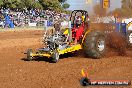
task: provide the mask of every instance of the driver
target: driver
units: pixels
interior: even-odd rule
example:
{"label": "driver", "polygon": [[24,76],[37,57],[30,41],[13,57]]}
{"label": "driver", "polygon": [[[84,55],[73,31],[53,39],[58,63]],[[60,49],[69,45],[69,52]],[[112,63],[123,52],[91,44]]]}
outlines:
{"label": "driver", "polygon": [[83,21],[82,17],[78,16],[80,17],[77,17],[76,22],[76,26],[75,30],[76,32],[75,39],[75,43],[76,45],[82,35],[84,30]]}
{"label": "driver", "polygon": [[76,27],[79,27],[80,26],[82,22],[82,19],[79,15],[76,19]]}
{"label": "driver", "polygon": [[57,22],[54,24],[55,32],[59,32],[61,27],[61,23],[59,22]]}

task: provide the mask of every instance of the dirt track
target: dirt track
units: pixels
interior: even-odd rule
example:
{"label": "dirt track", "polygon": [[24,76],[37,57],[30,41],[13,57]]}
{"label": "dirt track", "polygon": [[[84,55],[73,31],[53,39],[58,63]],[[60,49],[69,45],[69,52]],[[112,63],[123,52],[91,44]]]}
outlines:
{"label": "dirt track", "polygon": [[[59,62],[55,64],[51,63],[48,62],[51,60],[46,59],[42,59],[36,60],[29,62],[30,61],[25,61],[25,57],[26,57],[23,53],[29,48],[38,49],[36,48],[42,47],[41,39],[42,37],[43,32],[41,31],[31,31],[27,30],[29,31],[24,31],[18,32],[20,31],[14,32],[0,32],[0,83],[0,88],[84,88],[79,85],[79,80],[81,77],[81,70],[84,69],[88,72],[89,77],[92,79],[99,79],[106,80],[104,79],[111,80],[132,80],[132,51],[127,51],[128,55],[123,57],[119,56],[117,56],[116,52],[109,52],[109,55],[105,58],[99,59],[97,60],[89,58],[85,58],[80,56],[75,57],[71,57],[65,58],[67,57],[62,57]],[[132,86],[126,86],[128,87],[122,86],[123,87],[108,86],[110,87],[104,86],[105,87],[99,86],[101,87],[95,86],[97,87],[87,87],[90,88],[132,88]]]}

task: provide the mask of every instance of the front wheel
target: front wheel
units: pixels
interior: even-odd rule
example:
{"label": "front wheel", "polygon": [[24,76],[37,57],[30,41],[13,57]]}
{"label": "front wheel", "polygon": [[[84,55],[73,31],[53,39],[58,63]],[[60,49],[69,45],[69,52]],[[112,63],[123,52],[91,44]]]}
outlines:
{"label": "front wheel", "polygon": [[27,60],[30,61],[33,59],[32,54],[33,53],[32,49],[28,49],[27,52]]}
{"label": "front wheel", "polygon": [[59,60],[59,53],[56,49],[53,53],[52,57],[52,61],[53,63],[57,63]]}
{"label": "front wheel", "polygon": [[85,38],[83,46],[84,52],[86,55],[86,56],[96,59],[103,57],[105,54],[106,48],[106,44],[105,37],[104,33],[97,31],[93,31],[89,33],[88,33]]}

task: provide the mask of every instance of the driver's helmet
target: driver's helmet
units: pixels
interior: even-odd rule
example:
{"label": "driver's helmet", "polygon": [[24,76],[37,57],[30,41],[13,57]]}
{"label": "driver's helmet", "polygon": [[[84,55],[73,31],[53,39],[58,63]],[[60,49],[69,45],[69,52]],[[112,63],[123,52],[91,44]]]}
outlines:
{"label": "driver's helmet", "polygon": [[79,15],[76,19],[76,23],[77,25],[81,25],[82,23],[82,17],[80,16]]}
{"label": "driver's helmet", "polygon": [[61,23],[59,21],[54,24],[55,31],[58,31],[59,32],[61,27]]}

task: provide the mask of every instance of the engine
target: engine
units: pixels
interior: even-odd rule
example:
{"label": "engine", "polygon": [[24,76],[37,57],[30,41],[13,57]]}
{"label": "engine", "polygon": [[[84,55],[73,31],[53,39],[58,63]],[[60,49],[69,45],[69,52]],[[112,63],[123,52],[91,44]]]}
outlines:
{"label": "engine", "polygon": [[67,37],[63,34],[61,32],[57,32],[49,36],[46,36],[44,44],[45,42],[47,46],[50,50],[54,50],[58,48],[59,48],[59,47],[64,45],[66,41]]}

